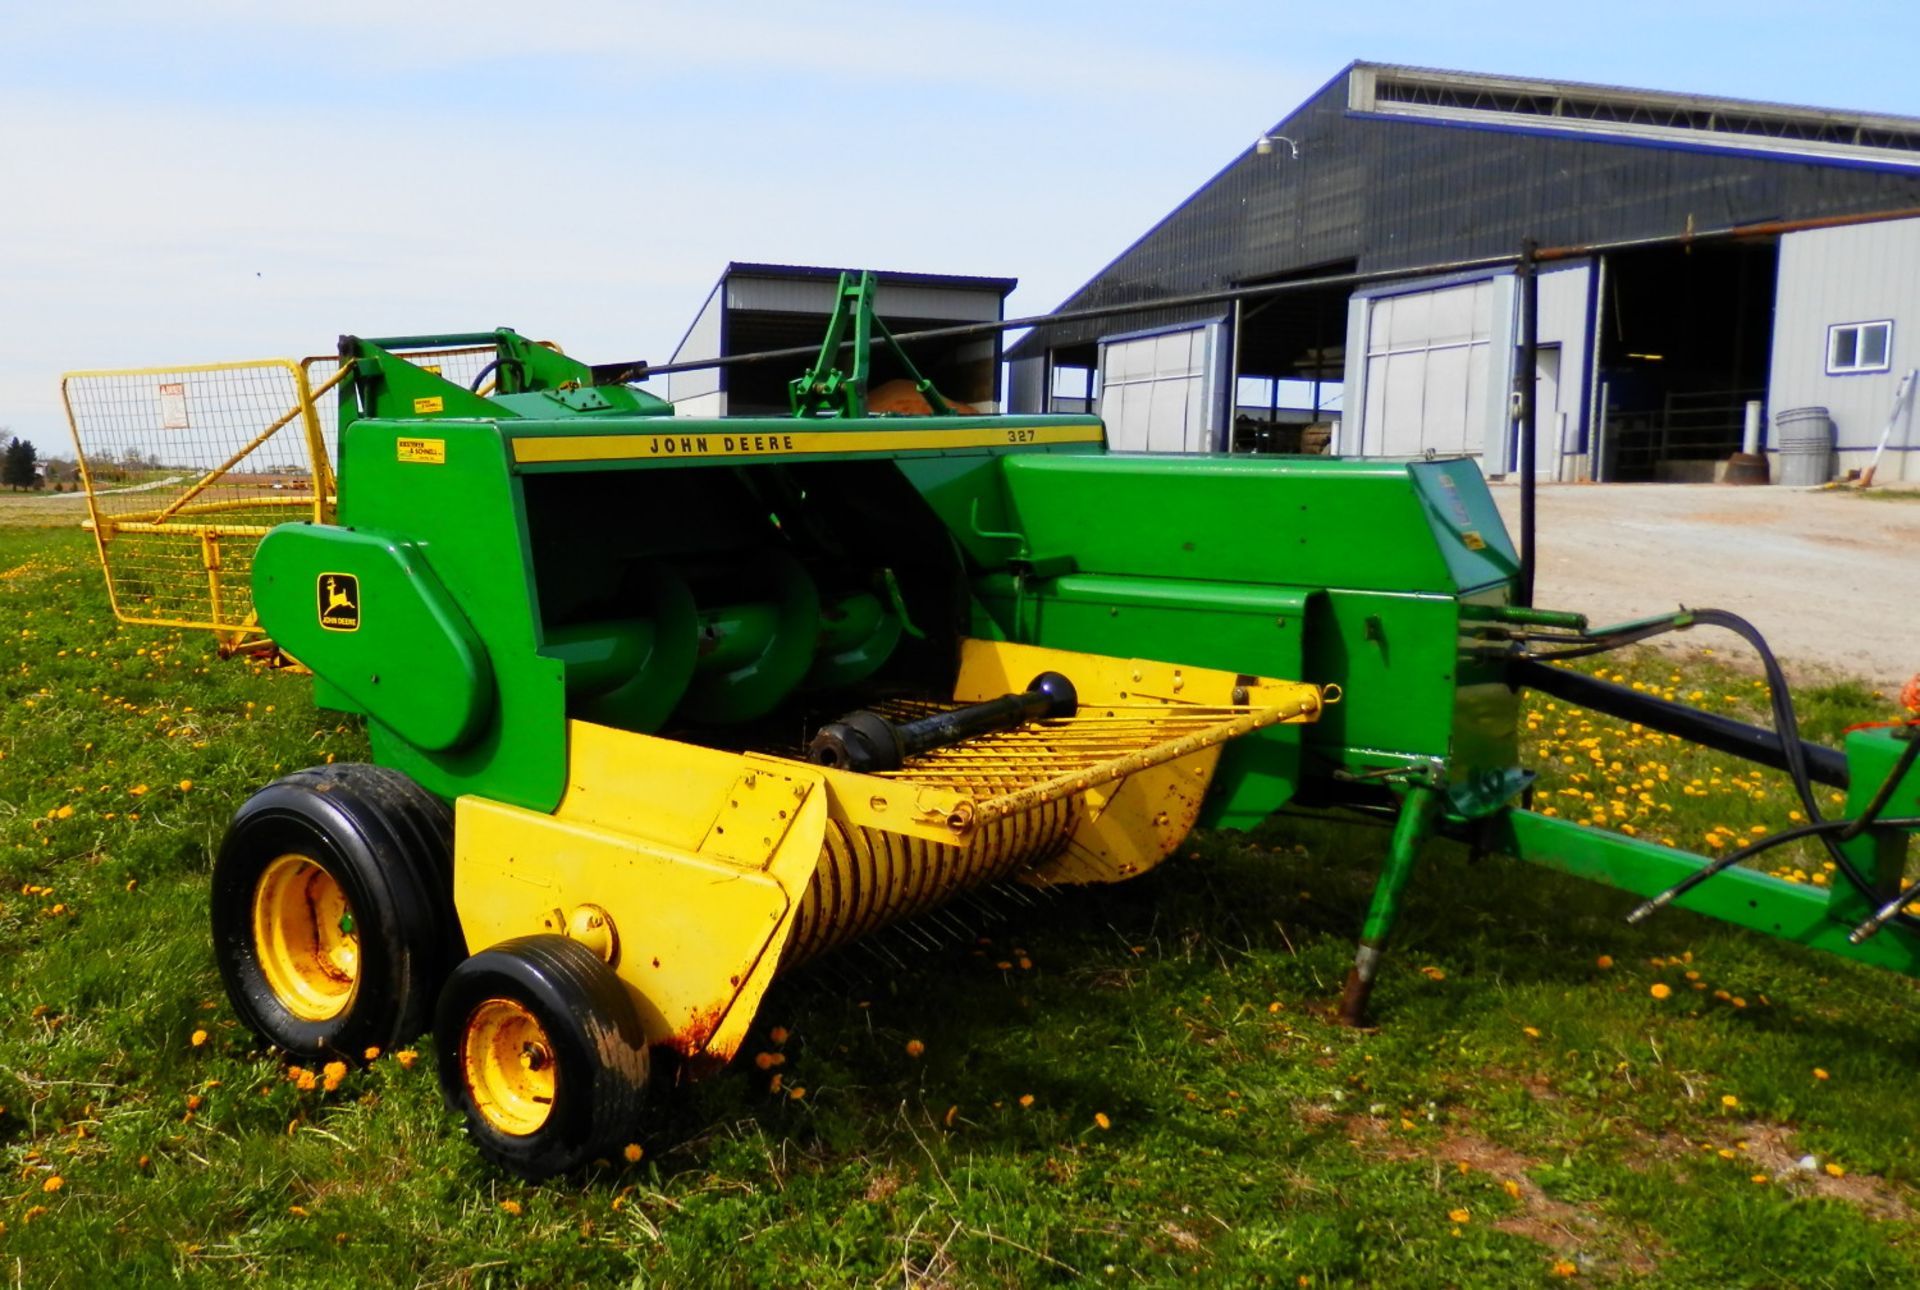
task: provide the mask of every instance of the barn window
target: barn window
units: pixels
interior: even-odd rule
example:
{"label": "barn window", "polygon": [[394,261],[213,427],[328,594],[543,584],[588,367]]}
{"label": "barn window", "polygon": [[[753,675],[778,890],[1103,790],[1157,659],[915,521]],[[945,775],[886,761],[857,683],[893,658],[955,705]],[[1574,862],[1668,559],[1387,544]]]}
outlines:
{"label": "barn window", "polygon": [[1828,328],[1827,374],[1841,374],[1888,371],[1890,367],[1891,337],[1892,322],[1888,321],[1836,324]]}

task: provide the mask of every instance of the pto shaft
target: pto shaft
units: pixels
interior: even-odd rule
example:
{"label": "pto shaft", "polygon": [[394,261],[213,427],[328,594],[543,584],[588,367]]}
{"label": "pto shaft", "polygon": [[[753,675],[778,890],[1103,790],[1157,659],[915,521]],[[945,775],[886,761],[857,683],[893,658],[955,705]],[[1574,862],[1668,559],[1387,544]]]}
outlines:
{"label": "pto shaft", "polygon": [[1043,718],[1072,716],[1077,709],[1077,695],[1069,678],[1051,670],[1036,677],[1026,690],[904,723],[894,723],[878,713],[862,709],[824,726],[808,745],[808,759],[816,764],[863,773],[899,769],[908,759],[922,753]]}

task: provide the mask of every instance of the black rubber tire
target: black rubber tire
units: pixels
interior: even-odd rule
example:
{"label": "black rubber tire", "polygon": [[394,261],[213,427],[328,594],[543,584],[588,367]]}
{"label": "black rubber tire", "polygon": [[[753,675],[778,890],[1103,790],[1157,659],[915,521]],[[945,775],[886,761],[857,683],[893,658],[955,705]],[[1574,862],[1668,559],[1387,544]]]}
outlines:
{"label": "black rubber tire", "polygon": [[[543,934],[508,940],[472,956],[453,970],[442,993],[434,1022],[437,1065],[444,1098],[464,1118],[471,1141],[485,1159],[510,1172],[533,1181],[568,1172],[600,1159],[614,1160],[638,1132],[648,1087],[649,1049],[634,1001],[612,968],[581,944],[559,935]],[[524,1135],[505,1133],[479,1112],[466,1077],[468,1024],[481,1004],[497,998],[519,1003],[538,1020],[551,1047],[555,1082],[551,1111],[543,1125]]]}
{"label": "black rubber tire", "polygon": [[[211,889],[211,922],[216,959],[230,1000],[241,1020],[267,1042],[302,1060],[337,1057],[360,1061],[368,1048],[395,1049],[426,1030],[443,980],[466,952],[452,898],[452,813],[446,804],[399,771],[365,764],[344,763],[299,770],[257,791],[234,815],[215,861]],[[324,1021],[302,1019],[285,1006],[262,970],[251,917],[256,886],[274,859],[290,853],[304,855],[339,883],[351,906],[358,938],[358,976],[342,1011]]]}

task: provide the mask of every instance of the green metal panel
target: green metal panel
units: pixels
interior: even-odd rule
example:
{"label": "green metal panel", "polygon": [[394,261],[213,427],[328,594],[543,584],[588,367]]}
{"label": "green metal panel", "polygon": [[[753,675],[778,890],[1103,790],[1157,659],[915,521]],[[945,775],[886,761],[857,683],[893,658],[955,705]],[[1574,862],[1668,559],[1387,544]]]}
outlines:
{"label": "green metal panel", "polygon": [[272,529],[257,549],[252,571],[256,607],[281,647],[326,677],[355,710],[373,713],[410,745],[445,753],[470,743],[491,713],[494,699],[492,668],[478,637],[415,543],[331,526],[285,525]]}
{"label": "green metal panel", "polygon": [[[493,423],[444,420],[423,428],[422,423],[362,420],[349,427],[342,439],[340,529],[382,541],[413,543],[470,624],[493,670],[493,719],[462,747],[436,751],[413,743],[384,715],[389,693],[367,708],[375,760],[408,773],[429,790],[449,798],[471,792],[534,810],[551,810],[565,787],[565,665],[538,653],[538,606],[523,529],[519,484],[507,468],[503,436]],[[443,461],[420,461],[399,443],[424,437],[438,441]],[[316,672],[345,689],[326,661],[316,661]],[[262,621],[276,635],[282,630],[277,612]],[[416,638],[395,641],[396,652],[419,647]]]}
{"label": "green metal panel", "polygon": [[[1907,745],[1907,732],[1892,727],[1851,731],[1845,738],[1849,783],[1845,812],[1848,818],[1859,818],[1890,777]],[[1904,880],[1910,835],[1899,830],[1871,829],[1841,845],[1852,862],[1881,893],[1882,902],[1893,898]],[[1895,788],[1879,815],[1884,818],[1920,817],[1920,762],[1916,763]],[[1853,927],[1864,921],[1874,910],[1849,882],[1831,883],[1833,916]]]}
{"label": "green metal panel", "polygon": [[1504,582],[1518,574],[1519,561],[1493,499],[1476,463],[1463,459],[1408,463],[1407,469],[1416,494],[1424,504],[1435,546],[1446,564],[1452,585],[1463,591]]}
{"label": "green metal panel", "polygon": [[1104,455],[1025,456],[1003,464],[1012,528],[1024,533],[1034,557],[1070,553],[1081,572],[1387,591],[1459,592],[1437,546],[1426,510],[1416,499],[1408,464],[1334,459]]}
{"label": "green metal panel", "polygon": [[[1827,893],[1816,885],[1792,883],[1752,869],[1732,867],[1675,900],[1675,905],[1844,957],[1911,975],[1920,974],[1920,937],[1893,926],[1857,946],[1847,940],[1852,924],[1829,916]],[[1649,897],[1666,890],[1710,861],[1676,849],[1528,811],[1509,810],[1469,836],[1489,848],[1580,877]]]}

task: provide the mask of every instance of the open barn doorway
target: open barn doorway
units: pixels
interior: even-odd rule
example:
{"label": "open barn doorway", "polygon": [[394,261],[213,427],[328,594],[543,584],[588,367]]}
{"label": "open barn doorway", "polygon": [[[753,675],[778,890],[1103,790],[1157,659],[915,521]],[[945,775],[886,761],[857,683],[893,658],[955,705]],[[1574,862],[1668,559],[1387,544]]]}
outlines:
{"label": "open barn doorway", "polygon": [[1778,259],[1777,241],[1702,246],[1664,246],[1606,256],[1599,310],[1598,400],[1601,426],[1598,478],[1608,482],[1711,482],[1717,467],[1740,447],[1746,402],[1766,397]]}

